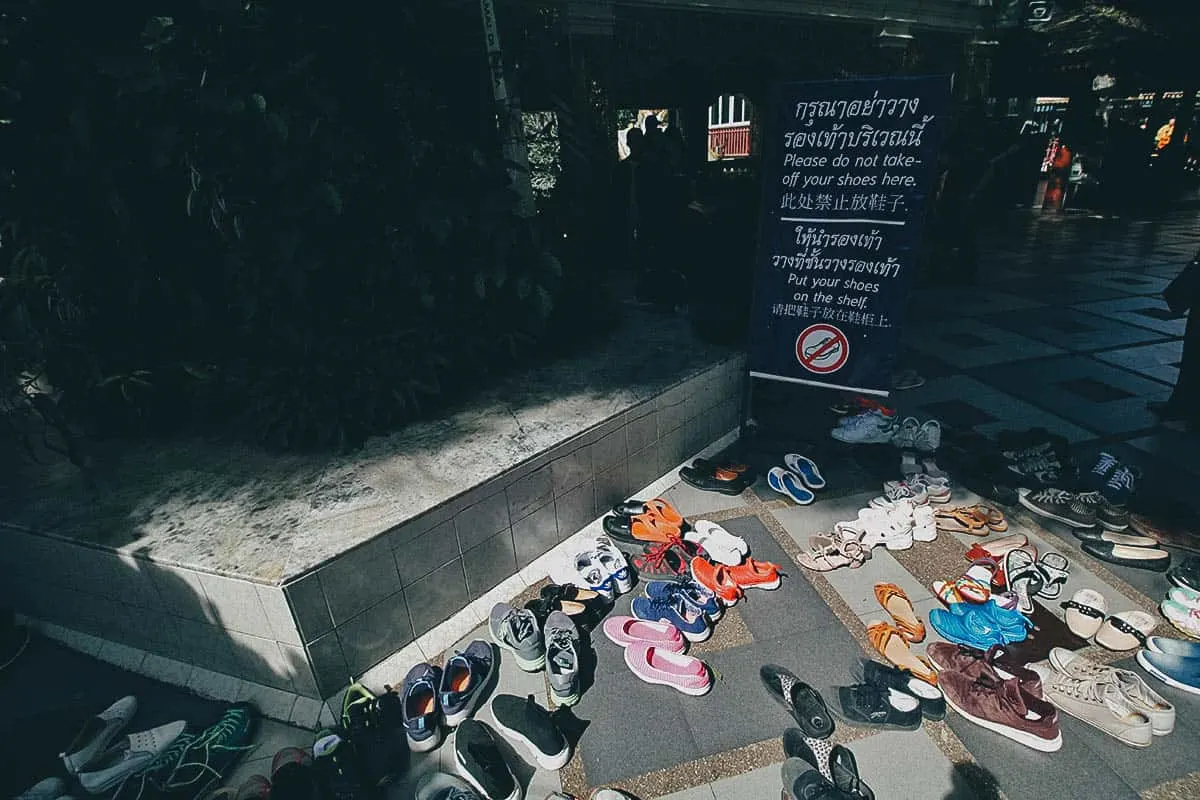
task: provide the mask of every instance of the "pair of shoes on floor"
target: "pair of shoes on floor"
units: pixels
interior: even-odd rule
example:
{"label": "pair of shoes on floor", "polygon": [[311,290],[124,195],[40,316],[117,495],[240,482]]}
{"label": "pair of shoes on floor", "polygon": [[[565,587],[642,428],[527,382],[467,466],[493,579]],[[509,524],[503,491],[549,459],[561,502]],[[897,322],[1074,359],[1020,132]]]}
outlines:
{"label": "pair of shoes on floor", "polygon": [[1043,696],[1060,710],[1098,729],[1128,746],[1142,748],[1150,746],[1155,736],[1165,736],[1174,730],[1176,713],[1174,707],[1149,687],[1136,673],[1095,662],[1071,650],[1057,647],[1050,650],[1048,665],[1039,663],[1028,666],[1041,678]]}
{"label": "pair of shoes on floor", "polygon": [[1057,709],[1042,696],[1041,676],[1022,666],[1001,665],[999,659],[1002,649],[994,646],[986,651],[937,641],[927,648],[927,656],[938,668],[938,683],[950,708],[969,721],[1028,747],[1044,752],[1055,752],[1063,747]]}
{"label": "pair of shoes on floor", "polygon": [[993,646],[1015,643],[1026,640],[1031,623],[1027,617],[1016,610],[1002,608],[993,599],[981,604],[961,603],[950,605],[948,609],[932,609],[929,613],[929,623],[939,635],[946,641],[984,651]]}
{"label": "pair of shoes on floor", "polygon": [[711,634],[711,628],[723,615],[723,603],[714,592],[691,578],[681,577],[670,581],[649,581],[644,586],[644,597],[635,598],[631,605],[633,615],[639,620],[671,624],[690,642],[706,641]]}
{"label": "pair of shoes on floor", "polygon": [[1073,528],[1094,528],[1098,523],[1096,505],[1074,493],[1062,489],[1050,487],[1019,493],[1019,503],[1038,516],[1065,524]]}
{"label": "pair of shoes on floor", "polygon": [[[579,586],[598,594],[606,600],[612,600],[618,595],[626,593],[632,589],[634,578],[625,554],[608,537],[600,536],[593,542],[592,546],[576,554],[571,563]],[[662,543],[678,541],[677,533],[663,539]]]}
{"label": "pair of shoes on floor", "polygon": [[713,593],[726,606],[734,605],[745,596],[745,591],[752,588],[768,591],[773,591],[781,586],[783,574],[778,564],[766,561],[760,561],[747,557],[741,564],[732,567],[715,563],[697,555],[689,563],[690,577],[695,583]]}
{"label": "pair of shoes on floor", "polygon": [[[924,627],[914,613],[900,608],[906,603],[911,609],[911,604],[899,589],[890,584],[881,584],[885,589],[876,588],[877,598],[888,601],[884,608],[896,608],[900,615],[893,619],[898,622],[902,619],[907,620],[899,626],[883,621],[871,621],[866,628],[867,637],[873,648],[891,664],[919,679],[931,684],[937,684],[937,673],[927,659],[916,654],[910,648],[910,642],[919,641],[915,638],[918,634],[924,639]],[[918,624],[912,625],[913,619]]]}
{"label": "pair of shoes on floor", "polygon": [[[394,739],[396,729],[402,729],[408,749],[415,753],[427,752],[437,747],[441,740],[443,726],[455,728],[472,715],[486,693],[497,668],[497,655],[492,644],[476,639],[462,651],[451,656],[441,668],[425,663],[414,665],[405,676],[398,691],[385,685],[385,694],[376,699],[360,684],[352,685],[351,691],[363,698],[359,701],[361,708],[356,714],[352,705],[344,716],[343,723],[357,745],[363,737],[355,735],[355,716],[359,717],[358,729],[376,728],[377,738],[385,740],[377,746],[384,747]],[[512,636],[512,631],[522,629],[521,625],[509,620],[500,622],[501,637]]]}
{"label": "pair of shoes on floor", "polygon": [[1185,635],[1195,639],[1200,639],[1200,593],[1195,590],[1183,587],[1172,587],[1160,605],[1160,610],[1163,616],[1178,630]]}
{"label": "pair of shoes on floor", "polygon": [[837,441],[849,444],[890,444],[899,428],[895,411],[882,406],[865,409],[862,413],[843,417],[830,432],[831,437]]}
{"label": "pair of shoes on floor", "polygon": [[[110,754],[122,750],[118,763],[129,765],[133,760],[145,762],[148,753],[158,753],[148,763],[115,785],[121,786],[116,793],[123,797],[146,796],[157,793],[192,800],[202,796],[225,779],[248,753],[254,749],[260,716],[256,707],[247,701],[228,705],[217,722],[195,733],[186,732],[187,724],[181,721],[128,737],[128,746],[119,745],[109,749]],[[100,793],[89,788],[81,773],[80,782],[89,793]]]}
{"label": "pair of shoes on floor", "polygon": [[730,496],[739,495],[756,481],[757,475],[748,465],[726,461],[716,461],[705,459],[695,459],[691,465],[680,468],[679,473],[681,480],[686,484],[702,491],[708,491]]}
{"label": "pair of shoes on floor", "polygon": [[1137,654],[1137,663],[1155,678],[1170,686],[1192,694],[1200,695],[1200,642],[1156,636],[1152,636],[1147,639],[1145,648]]}
{"label": "pair of shoes on floor", "polygon": [[560,611],[551,612],[543,625],[531,610],[517,609],[506,603],[496,603],[489,617],[489,631],[493,641],[511,654],[518,667],[526,672],[546,671],[551,689],[551,696],[557,705],[572,705],[578,701],[580,690],[579,678],[582,641],[579,630],[569,615]]}
{"label": "pair of shoes on floor", "polygon": [[571,584],[556,584],[552,583],[541,588],[538,597],[525,603],[524,608],[534,613],[539,625],[544,626],[550,615],[555,612],[561,612],[570,617],[578,628],[592,630],[611,608],[611,602],[597,592]]}
{"label": "pair of shoes on floor", "polygon": [[862,680],[855,685],[834,687],[831,691],[832,702],[829,707],[833,714],[845,722],[862,727],[910,731],[919,728],[923,719],[938,721],[946,717],[946,706],[943,694],[938,687],[899,668],[867,659],[862,666]]}
{"label": "pair of shoes on floor", "polygon": [[1157,628],[1157,621],[1148,613],[1138,610],[1125,611],[1110,615],[1107,601],[1099,591],[1085,588],[1076,591],[1070,600],[1061,604],[1065,612],[1065,622],[1072,633],[1085,640],[1091,640],[1106,649],[1117,652],[1132,650],[1145,645],[1146,638]]}
{"label": "pair of shoes on floor", "polygon": [[827,484],[817,465],[812,459],[796,453],[789,453],[784,456],[784,467],[774,466],[767,474],[768,485],[776,492],[788,497],[798,504],[803,505],[811,504],[815,499],[814,491],[824,489]]}
{"label": "pair of shoes on floor", "polygon": [[1093,557],[1108,563],[1159,572],[1166,571],[1171,565],[1171,556],[1169,551],[1161,548],[1156,540],[1149,537],[1094,528],[1073,530],[1073,534],[1081,541],[1081,549]]}
{"label": "pair of shoes on floor", "polygon": [[1004,570],[997,560],[989,556],[976,559],[961,576],[951,581],[940,580],[934,581],[931,585],[934,594],[949,610],[962,603],[983,604],[992,601],[1000,608],[1006,610],[1017,609],[1021,601],[1015,593],[1005,589]]}
{"label": "pair of shoes on floor", "polygon": [[883,496],[871,502],[874,504],[878,501],[894,501],[900,499],[907,499],[918,505],[929,503],[941,504],[949,501],[952,493],[948,476],[936,477],[920,472],[901,481],[886,481],[883,486]]}
{"label": "pair of shoes on floor", "polygon": [[523,790],[507,763],[497,733],[526,749],[540,768],[554,772],[567,764],[572,748],[551,713],[537,704],[532,695],[524,699],[511,695],[498,695],[492,700],[491,707],[494,723],[490,725],[476,719],[468,719],[459,726],[455,739],[455,760],[458,776],[437,772],[425,775],[417,784],[415,796],[419,800],[519,800]]}
{"label": "pair of shoes on floor", "polygon": [[624,616],[608,617],[603,626],[604,634],[613,642],[624,649],[624,659],[631,672],[644,682],[671,687],[684,694],[697,697],[706,694],[711,688],[711,676],[707,667],[701,660],[684,654],[688,640],[673,623],[663,620],[649,620]]}
{"label": "pair of shoes on floor", "polygon": [[891,445],[905,451],[915,451],[919,453],[932,453],[940,449],[942,438],[942,425],[937,419],[931,419],[923,422],[912,416],[905,418],[895,429],[890,440]]}
{"label": "pair of shoes on floor", "polygon": [[969,506],[961,506],[939,509],[935,512],[935,525],[938,531],[950,533],[964,533],[976,536],[986,536],[992,533],[1006,532],[1009,526],[1004,514],[993,506],[985,504],[976,504]]}
{"label": "pair of shoes on floor", "polygon": [[781,779],[783,783],[783,797],[787,800],[874,800],[875,794],[859,775],[856,761],[851,751],[843,745],[838,745],[813,748],[796,728],[785,731],[783,743],[786,759],[781,767]]}

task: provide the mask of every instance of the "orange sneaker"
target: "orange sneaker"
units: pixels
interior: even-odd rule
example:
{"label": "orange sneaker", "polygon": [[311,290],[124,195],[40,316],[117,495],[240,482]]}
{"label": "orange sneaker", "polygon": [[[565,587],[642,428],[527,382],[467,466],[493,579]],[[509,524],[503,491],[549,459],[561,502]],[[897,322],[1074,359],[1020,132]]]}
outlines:
{"label": "orange sneaker", "polygon": [[701,557],[697,556],[692,559],[690,566],[691,574],[694,580],[718,596],[727,606],[731,606],[744,596],[743,590],[732,576],[728,567],[714,564]]}
{"label": "orange sneaker", "polygon": [[777,589],[782,584],[778,565],[771,562],[760,562],[748,557],[742,564],[729,568],[730,577],[736,582],[741,589],[752,588],[767,590]]}

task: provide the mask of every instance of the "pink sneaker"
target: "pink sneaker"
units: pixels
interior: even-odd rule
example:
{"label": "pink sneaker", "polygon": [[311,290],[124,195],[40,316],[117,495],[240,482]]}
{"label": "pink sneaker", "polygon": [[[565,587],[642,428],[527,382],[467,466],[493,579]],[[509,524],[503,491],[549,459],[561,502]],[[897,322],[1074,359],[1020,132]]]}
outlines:
{"label": "pink sneaker", "polygon": [[706,665],[697,658],[668,650],[662,649],[646,643],[633,643],[625,649],[625,661],[633,673],[641,680],[649,683],[669,686],[685,694],[693,696],[702,696],[711,689],[711,680]]}
{"label": "pink sneaker", "polygon": [[636,644],[644,644],[677,653],[682,653],[686,647],[686,642],[681,632],[673,625],[668,622],[658,622],[646,621],[627,616],[613,616],[603,622],[603,631],[610,640],[622,647],[629,647]]}

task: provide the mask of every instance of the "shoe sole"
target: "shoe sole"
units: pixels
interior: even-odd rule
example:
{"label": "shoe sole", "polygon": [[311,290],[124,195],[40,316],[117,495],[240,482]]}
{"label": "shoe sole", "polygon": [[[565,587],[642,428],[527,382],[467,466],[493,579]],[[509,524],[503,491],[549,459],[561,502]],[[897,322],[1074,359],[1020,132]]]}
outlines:
{"label": "shoe sole", "polygon": [[1099,520],[1099,524],[1106,530],[1112,532],[1122,532],[1128,530],[1129,524],[1127,523],[1119,525],[1107,522],[1103,520]]}
{"label": "shoe sole", "polygon": [[489,626],[489,637],[493,643],[502,649],[511,653],[515,662],[522,671],[529,672],[537,672],[544,668],[545,664],[545,655],[543,654],[534,661],[527,660],[523,658],[517,653],[516,649],[503,642],[491,631]]}
{"label": "shoe sole", "polygon": [[711,680],[707,685],[702,688],[698,689],[687,687],[683,687],[669,681],[656,679],[630,670],[638,679],[649,684],[666,686],[686,695],[699,697],[705,695],[711,691],[712,685]]}
{"label": "shoe sole", "polygon": [[560,696],[551,691],[549,696],[555,706],[572,706],[578,703],[581,698],[580,694],[578,692],[565,696]]}
{"label": "shoe sole", "polygon": [[[457,768],[458,774],[462,777],[484,797],[491,797],[480,783],[470,772],[466,767],[456,748],[455,753],[455,761]],[[522,796],[522,789],[521,785],[512,774],[510,769],[509,769],[514,785],[514,789],[512,793],[504,798],[496,798],[496,800],[521,800]]]}
{"label": "shoe sole", "polygon": [[541,768],[551,771],[557,771],[566,765],[570,760],[571,750],[569,743],[565,744],[564,749],[558,753],[548,755],[539,750],[530,740],[518,731],[510,729],[494,718],[493,723],[496,730],[508,738],[524,745]]}
{"label": "shoe sole", "polygon": [[1135,657],[1139,665],[1158,680],[1172,687],[1191,694],[1200,695],[1200,687],[1193,686],[1183,683],[1160,671],[1144,658],[1143,653],[1139,652]]}
{"label": "shoe sole", "polygon": [[1056,752],[1062,748],[1063,741],[1061,732],[1052,740],[1047,740],[1004,725],[976,717],[964,711],[946,694],[945,698],[948,706],[965,719],[983,728],[991,731],[1032,749],[1042,752]]}
{"label": "shoe sole", "polygon": [[781,578],[777,578],[771,582],[752,584],[741,585],[743,589],[757,589],[771,591],[779,588],[782,582]]}
{"label": "shoe sole", "polygon": [[1097,523],[1084,524],[1074,520],[1053,514],[1037,507],[1026,500],[1026,496],[1022,495],[1018,498],[1021,505],[1038,516],[1060,522],[1073,528],[1082,529],[1088,529],[1095,528]]}
{"label": "shoe sole", "polygon": [[1167,580],[1175,586],[1195,591],[1200,591],[1194,587],[1185,582],[1176,575],[1168,571]]}

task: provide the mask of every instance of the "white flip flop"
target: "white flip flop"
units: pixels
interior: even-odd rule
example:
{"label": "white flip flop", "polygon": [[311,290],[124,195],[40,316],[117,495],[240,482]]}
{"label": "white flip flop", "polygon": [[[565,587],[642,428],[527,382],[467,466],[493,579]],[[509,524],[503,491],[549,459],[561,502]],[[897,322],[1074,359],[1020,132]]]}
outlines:
{"label": "white flip flop", "polygon": [[745,540],[730,533],[719,525],[707,520],[697,520],[683,538],[702,547],[713,560],[728,566],[738,566],[750,550]]}

